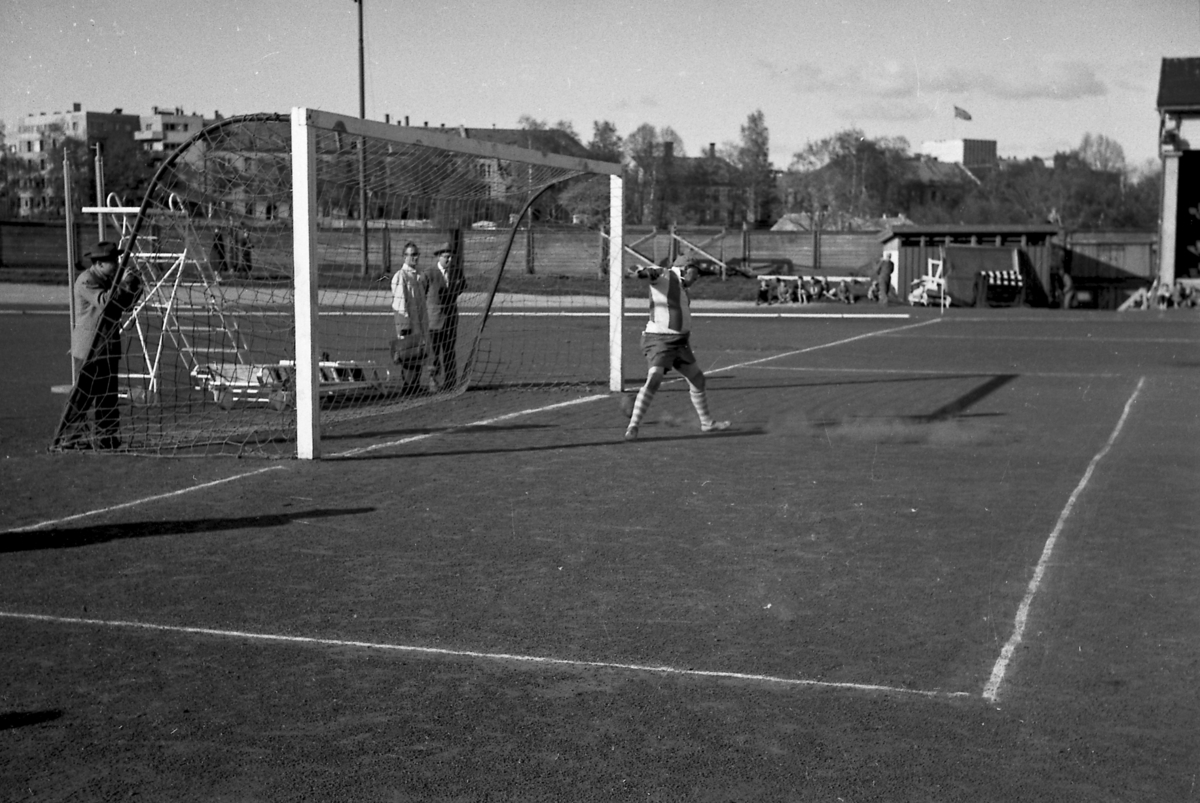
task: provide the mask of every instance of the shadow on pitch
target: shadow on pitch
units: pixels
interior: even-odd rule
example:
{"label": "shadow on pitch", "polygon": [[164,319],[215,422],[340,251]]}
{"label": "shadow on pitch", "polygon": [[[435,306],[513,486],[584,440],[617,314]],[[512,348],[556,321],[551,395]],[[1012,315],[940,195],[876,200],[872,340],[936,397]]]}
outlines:
{"label": "shadow on pitch", "polygon": [[255,529],[285,526],[294,522],[317,518],[329,518],[374,513],[375,507],[356,508],[324,509],[254,516],[213,518],[173,521],[145,521],[66,528],[52,528],[10,533],[0,540],[0,553],[79,547],[125,539],[203,533],[230,530]]}
{"label": "shadow on pitch", "polygon": [[994,376],[966,393],[928,414],[914,417],[917,421],[930,422],[941,421],[958,416],[1012,381],[1016,379],[1018,375],[1012,374],[1004,374]]}
{"label": "shadow on pitch", "polygon": [[6,712],[0,713],[0,731],[8,730],[40,724],[58,719],[62,716],[62,711],[55,709],[48,710],[13,712]]}
{"label": "shadow on pitch", "polygon": [[515,424],[511,425],[489,424],[464,424],[441,427],[398,429],[322,434],[322,441],[392,438],[459,434],[466,432],[494,429],[515,430],[536,430],[554,428],[549,424]]}
{"label": "shadow on pitch", "polygon": [[[711,433],[704,433],[697,431],[688,432],[684,429],[667,426],[656,432],[648,432],[644,427],[638,440],[627,444],[623,439],[623,427],[613,427],[614,436],[606,439],[572,443],[555,443],[538,446],[514,446],[510,448],[481,448],[383,454],[373,453],[328,458],[329,461],[340,460],[386,460],[500,454],[521,454],[620,445],[626,448],[635,448],[638,443],[666,442],[692,440],[711,440],[763,435],[766,431],[761,426],[757,426]],[[488,429],[500,429],[500,427],[488,427]]]}
{"label": "shadow on pitch", "polygon": [[[767,382],[754,382],[747,384],[721,384],[720,390],[758,390],[811,388],[884,385],[893,384],[910,384],[916,382],[941,382],[968,379],[986,379],[990,382],[995,379],[995,375],[989,374],[961,373],[961,374],[914,375],[851,379],[840,379],[836,381],[801,381],[773,383]],[[738,379],[737,375],[705,377],[710,386],[721,379],[728,381]],[[1020,375],[1004,375],[1006,383]],[[682,385],[674,389],[686,392],[687,388]],[[829,373],[836,373],[836,369],[829,369]]]}

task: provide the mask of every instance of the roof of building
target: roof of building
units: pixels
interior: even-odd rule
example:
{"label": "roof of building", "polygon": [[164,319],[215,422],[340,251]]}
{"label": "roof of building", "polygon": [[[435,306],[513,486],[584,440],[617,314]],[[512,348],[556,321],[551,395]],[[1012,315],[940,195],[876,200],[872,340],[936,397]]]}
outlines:
{"label": "roof of building", "polygon": [[906,162],[907,180],[924,185],[961,185],[969,183],[978,183],[978,179],[966,168],[962,164],[950,162],[942,162],[935,159],[917,157]]}
{"label": "roof of building", "polygon": [[[878,218],[868,218],[843,216],[831,213],[822,217],[820,222],[824,231],[872,232],[912,223],[903,213],[893,217],[885,215]],[[797,213],[786,213],[772,226],[771,231],[813,231],[813,215],[807,211]]]}
{"label": "roof of building", "polygon": [[934,237],[960,237],[974,235],[981,237],[993,237],[1003,235],[1042,235],[1048,237],[1058,234],[1059,226],[1047,224],[910,224],[890,227],[879,236],[884,241],[899,237],[908,239],[921,236]]}
{"label": "roof of building", "polygon": [[1163,58],[1161,68],[1157,108],[1162,111],[1185,110],[1200,110],[1200,58]]}
{"label": "roof of building", "polygon": [[560,129],[532,129],[466,128],[464,134],[470,138],[562,155],[583,158],[592,158],[590,151],[571,134]]}

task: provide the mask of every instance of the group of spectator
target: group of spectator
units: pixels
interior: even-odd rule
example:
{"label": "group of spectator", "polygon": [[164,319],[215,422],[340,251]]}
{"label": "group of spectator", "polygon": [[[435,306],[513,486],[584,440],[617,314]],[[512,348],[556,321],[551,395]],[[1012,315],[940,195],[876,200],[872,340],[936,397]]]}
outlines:
{"label": "group of spectator", "polygon": [[[855,304],[863,296],[860,283],[844,278],[834,282],[820,276],[800,277],[760,276],[756,300],[756,305],[789,304],[793,303],[804,304],[822,301],[830,301],[849,304]],[[891,279],[895,264],[885,255],[878,263],[866,294],[867,299],[886,307],[893,295]]]}
{"label": "group of spectator", "polygon": [[212,245],[210,251],[210,266],[217,280],[227,273],[237,276],[248,277],[252,271],[252,254],[253,246],[249,230],[243,226],[239,228],[230,228],[228,234],[219,227],[214,231]]}
{"label": "group of spectator", "polygon": [[450,243],[444,243],[435,248],[436,266],[426,271],[419,270],[420,249],[414,241],[405,243],[403,251],[403,265],[390,277],[396,338],[392,345],[392,361],[400,366],[403,379],[402,393],[409,394],[425,392],[422,378],[428,364],[434,390],[449,391],[457,384],[456,346],[458,321],[458,298],[466,288],[465,276]]}
{"label": "group of spectator", "polygon": [[1200,306],[1200,294],[1192,285],[1179,281],[1172,283],[1163,283],[1156,279],[1150,288],[1141,288],[1117,308],[1122,311],[1133,309],[1195,308]]}

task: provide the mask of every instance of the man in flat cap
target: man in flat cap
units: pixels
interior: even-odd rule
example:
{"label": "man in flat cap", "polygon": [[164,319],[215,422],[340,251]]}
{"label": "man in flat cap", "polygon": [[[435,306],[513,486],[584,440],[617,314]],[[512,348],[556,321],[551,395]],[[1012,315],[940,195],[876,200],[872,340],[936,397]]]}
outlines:
{"label": "man in flat cap", "polygon": [[461,267],[455,264],[455,256],[450,242],[439,244],[434,253],[438,264],[427,273],[427,290],[426,297],[429,321],[432,356],[432,372],[440,390],[451,391],[457,382],[456,347],[459,312],[458,307],[458,298],[467,286]]}
{"label": "man in flat cap", "polygon": [[[120,319],[135,301],[140,290],[140,280],[135,272],[127,270],[118,283],[117,279],[119,252],[115,243],[101,240],[88,253],[92,265],[78,276],[73,289],[76,313],[72,334],[71,352],[76,378],[75,387],[60,429],[59,445],[64,448],[114,450],[120,448],[117,376],[121,352]],[[93,411],[93,421],[89,435],[88,410]]]}

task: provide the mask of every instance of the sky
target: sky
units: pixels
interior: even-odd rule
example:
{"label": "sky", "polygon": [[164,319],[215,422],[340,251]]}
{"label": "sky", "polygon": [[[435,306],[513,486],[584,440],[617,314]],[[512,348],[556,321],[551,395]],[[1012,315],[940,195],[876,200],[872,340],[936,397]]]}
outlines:
{"label": "sky", "polygon": [[[410,120],[410,124],[512,128],[523,114],[549,123],[568,120],[586,144],[597,120],[613,122],[622,136],[644,123],[678,132],[687,155],[738,141],[749,114],[761,109],[769,131],[772,163],[784,169],[805,145],[854,127],[869,137],[905,137],[915,151],[924,141],[965,138],[995,140],[1001,157],[1047,156],[1078,147],[1085,133],[1100,134],[1120,144],[1131,167],[1157,158],[1157,83],[1163,57],[1200,57],[1200,0],[673,0],[656,3],[616,0],[363,0],[366,117]],[[72,108],[146,114],[156,105],[209,115],[286,111],[301,106],[359,115],[358,4],[346,0],[0,0],[0,115],[13,139],[21,116]],[[954,118],[955,105],[970,113],[971,121]]]}

